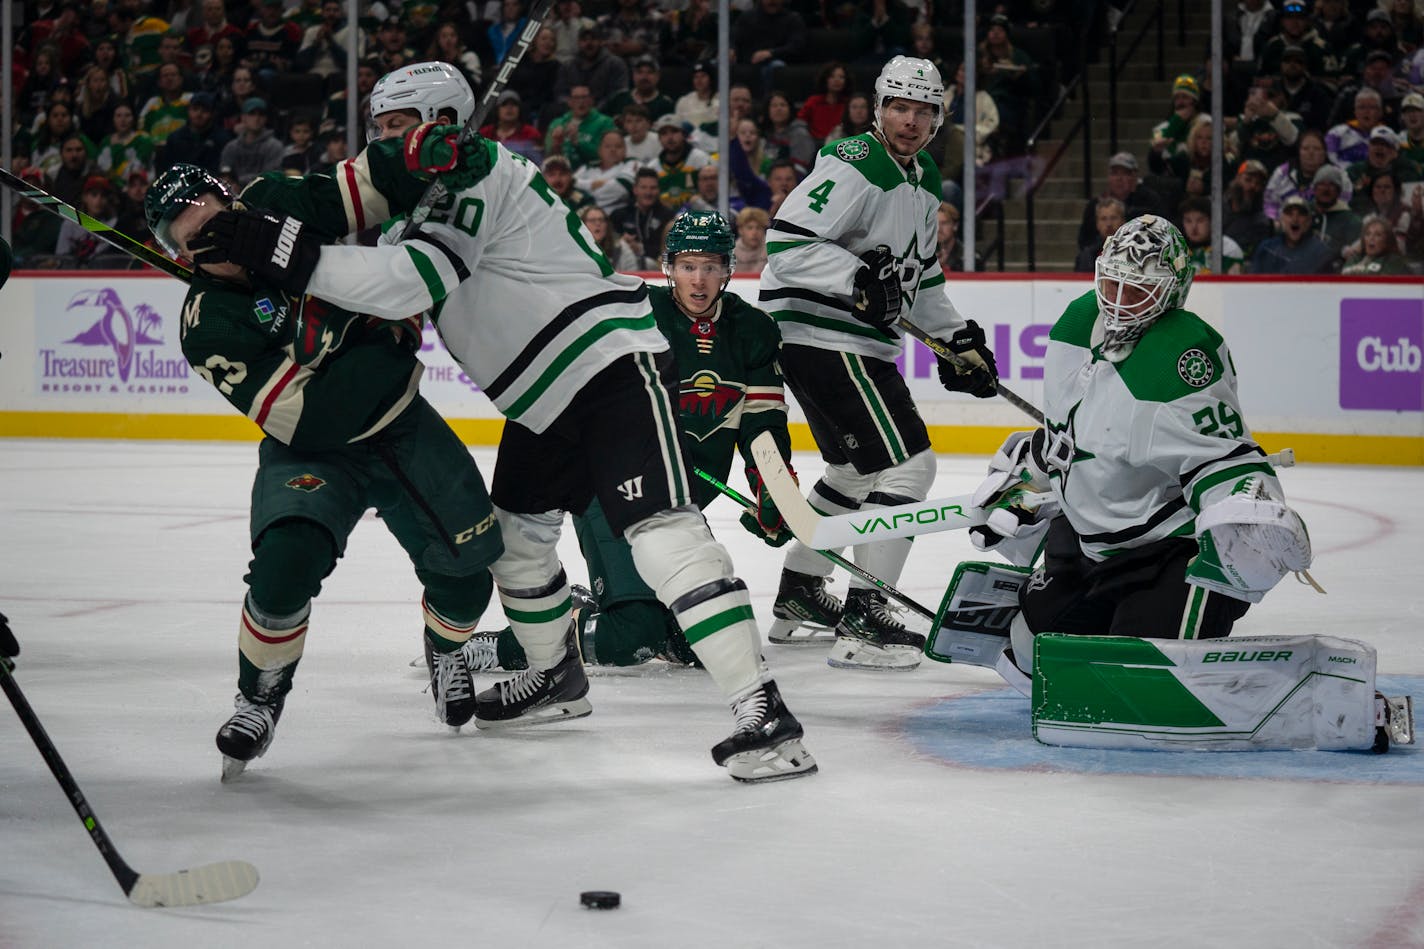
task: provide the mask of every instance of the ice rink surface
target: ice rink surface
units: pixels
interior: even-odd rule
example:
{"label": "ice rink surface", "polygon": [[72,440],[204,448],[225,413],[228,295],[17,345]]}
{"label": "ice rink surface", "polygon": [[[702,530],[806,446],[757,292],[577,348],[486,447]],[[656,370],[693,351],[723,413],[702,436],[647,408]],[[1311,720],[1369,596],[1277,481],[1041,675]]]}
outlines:
{"label": "ice rink surface", "polygon": [[[260,867],[261,885],[242,901],[185,910],[143,910],[128,905],[7,703],[0,707],[0,948],[17,947],[734,947],[1424,947],[1424,746],[1386,754],[1092,752],[1038,747],[1029,735],[1027,705],[987,670],[925,662],[916,672],[871,674],[831,670],[818,647],[767,647],[767,657],[822,769],[813,777],[758,787],[736,785],[707,753],[731,728],[731,716],[705,674],[660,664],[593,674],[591,718],[520,733],[451,735],[435,719],[423,672],[407,667],[420,648],[419,589],[402,551],[373,517],[362,522],[313,611],[306,653],[272,748],[235,783],[221,786],[213,733],[231,711],[254,445],[7,441],[0,444],[0,605],[24,647],[16,677],[126,860],[152,873],[240,857]],[[1238,635],[1317,632],[1362,639],[1376,646],[1384,684],[1424,699],[1424,477],[1419,470],[1305,465],[1282,473],[1288,494],[1311,528],[1323,597],[1289,578],[1237,626]],[[766,626],[781,558],[740,529],[730,501],[708,511],[714,531],[730,548]],[[974,558],[965,534],[921,537],[899,586],[933,607],[956,561]],[[984,460],[942,456],[935,494],[963,494],[977,482]],[[623,908],[606,913],[579,908],[578,893],[591,888],[621,891]],[[587,576],[569,527],[562,548],[571,579]],[[802,453],[794,461],[805,483],[819,474],[820,460]],[[475,451],[488,479],[493,450]]]}

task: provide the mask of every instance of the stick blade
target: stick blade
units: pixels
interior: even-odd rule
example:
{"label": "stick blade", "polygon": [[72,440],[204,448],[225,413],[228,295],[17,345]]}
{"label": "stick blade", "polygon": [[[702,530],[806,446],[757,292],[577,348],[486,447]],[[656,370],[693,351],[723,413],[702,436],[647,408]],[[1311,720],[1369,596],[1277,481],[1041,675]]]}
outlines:
{"label": "stick blade", "polygon": [[132,903],[148,908],[194,906],[237,899],[253,891],[259,882],[258,870],[252,864],[238,860],[219,862],[166,874],[140,874],[127,896]]}
{"label": "stick blade", "polygon": [[801,493],[801,489],[788,470],[772,435],[768,432],[762,432],[752,440],[751,451],[762,479],[786,524],[798,540],[810,547],[822,549],[815,541],[816,527],[821,518],[810,506]]}

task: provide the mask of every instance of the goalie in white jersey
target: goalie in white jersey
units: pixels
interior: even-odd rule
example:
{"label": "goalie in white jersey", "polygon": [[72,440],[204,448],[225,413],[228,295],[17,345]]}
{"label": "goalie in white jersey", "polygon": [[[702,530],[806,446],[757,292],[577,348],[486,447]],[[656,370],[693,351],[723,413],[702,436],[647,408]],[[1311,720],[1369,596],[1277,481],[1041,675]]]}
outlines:
{"label": "goalie in white jersey", "polygon": [[[1032,636],[1040,632],[1192,639],[1221,637],[1288,572],[1303,572],[1311,563],[1310,541],[1303,520],[1287,505],[1276,473],[1247,427],[1238,397],[1235,367],[1223,337],[1183,305],[1194,274],[1181,232],[1163,218],[1149,215],[1129,221],[1108,239],[1097,262],[1095,289],[1071,303],[1051,331],[1044,371],[1045,425],[1034,432],[1017,432],[1001,447],[974,499],[981,507],[998,505],[985,528],[973,528],[975,545],[1028,565],[1043,546],[1044,564],[1024,586],[1013,628],[1011,657],[1025,674],[1032,670]],[[1051,493],[1051,499],[1031,510],[1012,502],[1025,491]]]}
{"label": "goalie in white jersey", "polygon": [[733,705],[735,732],[712,749],[713,759],[742,781],[762,781],[813,773],[817,765],[801,744],[802,728],[786,707],[765,664],[747,589],[693,502],[679,440],[675,366],[641,279],[615,273],[585,228],[526,159],[480,137],[457,149],[458,127],[436,125],[422,99],[449,89],[449,67],[421,64],[391,73],[372,92],[372,114],[383,137],[330,177],[312,176],[293,185],[326,199],[312,204],[312,217],[334,208],[348,231],[413,209],[425,187],[421,172],[445,171],[450,193],[410,239],[377,247],[321,246],[294,216],[254,213],[215,218],[206,234],[215,258],[247,263],[279,286],[393,320],[428,309],[452,355],[506,417],[490,493],[505,542],[505,554],[491,568],[504,609],[528,661],[528,669],[476,697],[475,725],[486,728],[588,715],[588,686],[572,632],[570,589],[556,550],[565,510],[579,512],[596,496],[612,530],[628,539],[638,572],[675,616],[693,650]]}
{"label": "goalie in white jersey", "polygon": [[[804,411],[828,469],[808,497],[815,508],[828,515],[925,499],[935,474],[935,460],[925,425],[894,362],[903,347],[897,324],[902,315],[921,329],[942,339],[972,367],[962,373],[940,362],[940,379],[947,389],[985,398],[995,394],[998,373],[981,329],[958,313],[948,298],[937,259],[937,211],[941,201],[939,172],[924,148],[944,119],[944,89],[937,69],[927,60],[898,56],[888,62],[875,83],[873,131],[825,145],[808,177],[788,196],[768,231],[768,263],[762,274],[760,304],[777,319],[784,339],[781,362],[786,382]],[[844,607],[823,588],[831,562],[798,542],[789,550],[774,611],[779,624],[805,623],[837,628],[829,663],[846,668],[913,669],[918,663],[924,637],[909,632],[888,613],[883,594],[855,580]],[[857,564],[891,584],[898,580],[911,546],[907,538],[856,547]]]}

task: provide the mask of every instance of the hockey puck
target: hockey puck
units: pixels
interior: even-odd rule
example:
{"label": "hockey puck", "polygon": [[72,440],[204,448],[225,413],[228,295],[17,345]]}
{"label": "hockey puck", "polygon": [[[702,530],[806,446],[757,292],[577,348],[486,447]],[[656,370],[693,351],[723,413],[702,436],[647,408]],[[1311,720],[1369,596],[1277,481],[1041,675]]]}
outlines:
{"label": "hockey puck", "polygon": [[621,895],[614,891],[585,891],[580,894],[580,902],[583,907],[593,909],[607,910],[620,907],[621,901]]}

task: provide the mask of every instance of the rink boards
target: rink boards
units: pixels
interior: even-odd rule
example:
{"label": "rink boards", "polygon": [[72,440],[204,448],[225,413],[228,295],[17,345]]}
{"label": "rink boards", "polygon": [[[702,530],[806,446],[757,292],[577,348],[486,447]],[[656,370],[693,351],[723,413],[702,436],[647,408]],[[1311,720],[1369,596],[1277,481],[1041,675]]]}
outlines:
{"label": "rink boards", "polygon": [[[1293,447],[1300,461],[1424,465],[1424,287],[1417,278],[1363,280],[1296,278],[1202,278],[1191,290],[1190,306],[1224,333],[1233,353],[1248,418],[1266,450]],[[236,414],[184,361],[179,344],[184,285],[169,277],[124,273],[17,274],[3,289],[5,316],[0,328],[0,436],[252,440],[260,434],[252,423]],[[945,286],[959,310],[985,327],[1006,386],[1035,404],[1041,403],[1042,360],[1050,326],[1069,301],[1092,287],[1085,275],[979,275],[955,277]],[[1031,424],[1019,411],[1000,400],[983,401],[944,392],[937,382],[932,354],[917,342],[908,342],[899,363],[940,451],[976,454],[992,453],[1009,431]],[[422,391],[469,444],[493,444],[502,428],[497,411],[447,354],[433,329],[427,327],[421,358],[427,365]],[[792,404],[793,432],[799,450],[814,447],[799,410]],[[756,278],[736,278],[730,289],[753,301],[756,297]]]}

